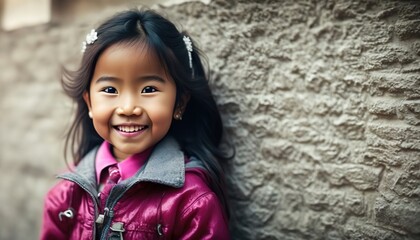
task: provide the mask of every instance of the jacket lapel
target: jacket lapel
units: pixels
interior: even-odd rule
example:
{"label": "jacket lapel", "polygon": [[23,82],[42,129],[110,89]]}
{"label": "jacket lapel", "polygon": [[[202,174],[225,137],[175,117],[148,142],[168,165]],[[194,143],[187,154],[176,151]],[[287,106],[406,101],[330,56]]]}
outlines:
{"label": "jacket lapel", "polygon": [[[184,155],[175,139],[171,137],[166,137],[157,144],[145,165],[132,177],[121,182],[121,184],[127,185],[131,185],[131,183],[144,181],[157,183],[167,185],[172,187],[179,188],[184,185],[185,177],[185,168]],[[90,190],[97,189],[95,170],[96,154],[99,148],[100,147],[95,147],[83,158],[76,168],[74,172],[71,172],[60,175],[60,177],[71,177],[72,179],[77,178],[84,186]]]}
{"label": "jacket lapel", "polygon": [[88,191],[93,194],[97,195],[97,187],[95,171],[95,161],[97,152],[99,147],[96,147],[87,154],[83,158],[77,166],[75,170],[65,173],[59,175],[56,177],[71,180],[77,182],[80,186]]}
{"label": "jacket lapel", "polygon": [[133,181],[145,181],[157,183],[179,188],[184,185],[185,177],[185,168],[184,155],[175,139],[171,137],[165,137],[161,142],[157,144],[147,162],[142,170],[139,170],[133,178]]}

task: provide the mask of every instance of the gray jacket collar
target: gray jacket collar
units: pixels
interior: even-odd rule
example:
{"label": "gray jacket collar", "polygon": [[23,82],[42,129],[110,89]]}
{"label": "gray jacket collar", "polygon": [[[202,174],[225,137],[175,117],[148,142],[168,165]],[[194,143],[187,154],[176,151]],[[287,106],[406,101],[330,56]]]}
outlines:
{"label": "gray jacket collar", "polygon": [[[145,165],[132,177],[121,182],[122,185],[130,185],[133,183],[143,181],[158,183],[177,188],[184,186],[185,176],[185,168],[184,155],[175,139],[171,137],[166,137],[157,144]],[[81,161],[76,168],[74,172],[66,173],[59,176],[59,177],[75,181],[87,189],[95,189],[97,185],[96,181],[95,164],[96,154],[98,150],[98,146],[87,154]]]}
{"label": "gray jacket collar", "polygon": [[184,155],[175,139],[171,137],[166,137],[155,147],[152,153],[144,167],[143,170],[139,170],[136,174],[134,178],[137,181],[146,181],[158,183],[178,188],[183,186],[185,179],[185,164]]}

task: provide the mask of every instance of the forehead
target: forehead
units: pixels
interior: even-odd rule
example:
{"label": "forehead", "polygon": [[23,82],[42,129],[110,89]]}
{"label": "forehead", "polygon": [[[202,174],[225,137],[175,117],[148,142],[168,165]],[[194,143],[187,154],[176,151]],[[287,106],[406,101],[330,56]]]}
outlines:
{"label": "forehead", "polygon": [[101,75],[105,74],[112,75],[126,75],[133,74],[137,75],[142,74],[153,74],[166,75],[165,67],[161,62],[153,49],[145,43],[141,42],[137,42],[135,43],[119,43],[112,45],[103,51],[95,65],[94,76],[99,74]]}

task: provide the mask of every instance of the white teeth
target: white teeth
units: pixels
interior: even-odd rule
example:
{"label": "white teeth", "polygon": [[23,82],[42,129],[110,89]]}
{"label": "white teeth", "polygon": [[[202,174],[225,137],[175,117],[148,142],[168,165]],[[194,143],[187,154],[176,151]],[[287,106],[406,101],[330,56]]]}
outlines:
{"label": "white teeth", "polygon": [[142,130],[146,128],[145,126],[117,126],[118,130],[124,132],[136,132]]}

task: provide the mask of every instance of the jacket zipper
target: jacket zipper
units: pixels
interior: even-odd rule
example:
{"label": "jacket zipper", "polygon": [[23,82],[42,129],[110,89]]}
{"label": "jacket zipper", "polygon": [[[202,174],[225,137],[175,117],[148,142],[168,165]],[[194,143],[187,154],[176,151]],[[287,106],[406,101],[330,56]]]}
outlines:
{"label": "jacket zipper", "polygon": [[[81,182],[75,178],[63,176],[58,176],[58,178],[64,179],[75,183],[78,185],[88,193],[91,197],[93,201],[94,205],[94,210],[95,218],[96,220],[99,214],[98,205],[99,205],[97,201],[98,201],[96,197],[93,193],[89,191],[89,189],[84,186],[82,182]],[[94,221],[93,226],[93,232],[92,239],[95,239],[96,237],[96,224]]]}
{"label": "jacket zipper", "polygon": [[[107,199],[104,210],[104,214],[106,217],[106,223],[104,220],[104,224],[102,230],[107,229],[109,229],[111,224],[114,213],[113,214],[113,209],[121,197],[133,186],[138,183],[142,182],[140,179],[140,181],[136,181],[131,183],[125,187],[124,186],[124,190],[114,199],[109,203]],[[105,232],[102,232],[100,240],[106,240],[106,237],[108,230],[106,230],[106,234],[102,234]]]}
{"label": "jacket zipper", "polygon": [[134,185],[141,181],[137,181],[133,183],[132,183],[126,187],[124,187],[124,190],[113,200],[109,203],[107,199],[104,210],[104,214],[106,217],[106,223],[104,220],[104,227],[102,228],[103,230],[106,229],[105,234],[102,234],[105,232],[102,232],[101,236],[101,240],[103,239],[104,240],[106,239],[106,236],[110,227],[114,213],[113,214],[113,209],[121,197]]}

